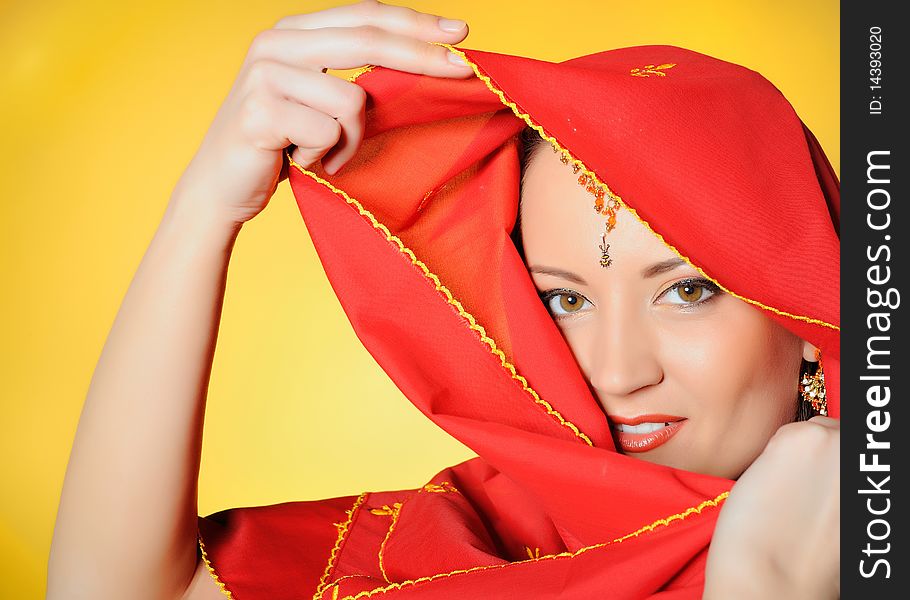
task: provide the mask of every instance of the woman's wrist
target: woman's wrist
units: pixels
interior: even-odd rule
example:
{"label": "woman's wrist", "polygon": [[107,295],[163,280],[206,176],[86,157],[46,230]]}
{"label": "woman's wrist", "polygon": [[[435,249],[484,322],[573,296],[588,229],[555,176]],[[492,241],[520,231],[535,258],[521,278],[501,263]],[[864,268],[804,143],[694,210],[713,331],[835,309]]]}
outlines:
{"label": "woman's wrist", "polygon": [[243,224],[234,221],[217,211],[207,199],[185,193],[179,190],[174,190],[159,226],[159,231],[179,239],[180,243],[202,248],[215,249],[230,252]]}

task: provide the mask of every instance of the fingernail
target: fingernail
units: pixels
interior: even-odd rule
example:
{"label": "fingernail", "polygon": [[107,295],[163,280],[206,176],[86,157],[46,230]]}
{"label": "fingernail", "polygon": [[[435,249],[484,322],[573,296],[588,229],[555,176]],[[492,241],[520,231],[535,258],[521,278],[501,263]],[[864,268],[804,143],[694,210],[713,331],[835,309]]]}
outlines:
{"label": "fingernail", "polygon": [[447,57],[450,63],[460,66],[467,66],[467,64],[462,57],[450,51],[447,53]]}
{"label": "fingernail", "polygon": [[462,30],[466,25],[465,21],[461,20],[443,18],[439,18],[438,23],[439,28],[444,31],[449,32],[457,32]]}

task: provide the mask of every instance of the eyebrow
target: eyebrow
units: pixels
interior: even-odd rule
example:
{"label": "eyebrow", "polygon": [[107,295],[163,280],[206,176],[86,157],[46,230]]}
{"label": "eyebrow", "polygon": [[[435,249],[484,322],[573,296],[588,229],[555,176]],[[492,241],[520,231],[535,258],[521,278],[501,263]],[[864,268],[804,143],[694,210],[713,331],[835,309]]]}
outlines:
{"label": "eyebrow", "polygon": [[654,264],[642,270],[642,278],[649,278],[674,269],[687,263],[682,258],[674,258]]}
{"label": "eyebrow", "polygon": [[[585,279],[573,272],[551,267],[541,266],[533,266],[528,269],[532,273],[536,273],[554,276],[583,285],[588,285]],[[649,278],[674,269],[685,264],[684,260],[680,258],[674,258],[651,265],[642,270],[642,278]]]}
{"label": "eyebrow", "polygon": [[529,268],[529,272],[554,276],[586,286],[587,282],[580,276],[569,271],[560,269],[542,266],[533,266]]}

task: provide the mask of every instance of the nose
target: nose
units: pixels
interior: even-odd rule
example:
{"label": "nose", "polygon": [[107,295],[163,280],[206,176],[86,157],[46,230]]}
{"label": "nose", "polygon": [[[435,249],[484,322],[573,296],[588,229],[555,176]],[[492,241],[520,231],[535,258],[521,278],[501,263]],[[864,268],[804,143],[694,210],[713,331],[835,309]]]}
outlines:
{"label": "nose", "polygon": [[622,307],[614,305],[612,310],[599,313],[595,334],[588,350],[590,354],[587,361],[589,382],[596,391],[602,402],[626,398],[663,380],[663,371],[659,357],[659,337],[649,324],[647,314],[636,310],[632,307]]}

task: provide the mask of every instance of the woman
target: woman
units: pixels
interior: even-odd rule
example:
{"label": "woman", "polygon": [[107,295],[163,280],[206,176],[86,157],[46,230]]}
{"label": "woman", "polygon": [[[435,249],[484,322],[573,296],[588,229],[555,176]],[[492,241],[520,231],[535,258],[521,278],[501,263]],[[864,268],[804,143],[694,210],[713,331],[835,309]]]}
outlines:
{"label": "woman", "polygon": [[[602,52],[557,64],[427,43],[461,41],[467,27],[397,7],[364,2],[286,19],[257,39],[240,78],[182,181],[125,302],[93,381],[69,466],[50,564],[49,597],[119,597],[358,598],[377,596],[578,598],[703,597],[827,598],[837,596],[837,421],[823,416],[794,424],[801,401],[838,416],[837,183],[817,143],[773,86],[752,71],[679,48],[652,46]],[[424,488],[226,511],[198,520],[199,560],[195,560],[195,488],[203,392],[226,259],[240,225],[262,210],[284,173],[281,160],[289,142],[288,177],[318,253],[358,336],[406,395],[429,417],[481,456],[438,473]],[[139,358],[136,314],[152,315],[169,276],[177,304],[202,296],[216,299],[206,307],[191,304],[169,327],[206,326],[193,355],[180,355],[165,389],[124,402],[118,389],[133,365],[170,359],[171,353]],[[322,67],[349,68],[365,62],[379,66],[348,82],[320,74]],[[142,472],[133,485],[112,491],[100,480],[121,468]],[[523,130],[544,136],[521,162]],[[124,560],[103,559],[115,541]],[[100,563],[114,567],[103,579],[91,573]],[[801,363],[816,363],[821,353],[825,376]],[[166,339],[168,328],[151,320],[152,331]],[[295,71],[282,60],[308,65]]]}

